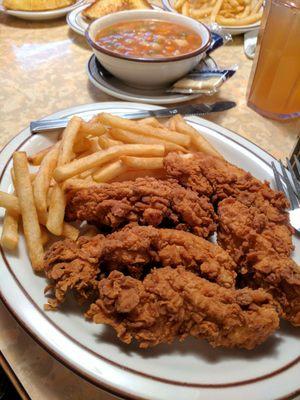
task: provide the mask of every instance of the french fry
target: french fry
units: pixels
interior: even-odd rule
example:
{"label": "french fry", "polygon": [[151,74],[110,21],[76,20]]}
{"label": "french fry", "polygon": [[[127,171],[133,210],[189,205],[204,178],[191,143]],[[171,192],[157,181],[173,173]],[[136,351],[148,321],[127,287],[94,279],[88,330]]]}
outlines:
{"label": "french fry", "polygon": [[[65,210],[66,202],[63,190],[57,183],[53,189],[51,194],[49,207],[47,220],[46,225],[47,229],[53,234],[57,236],[62,235],[64,222],[64,214]],[[59,147],[59,152],[57,162],[57,166],[63,166],[68,163],[73,157],[73,147],[80,129],[82,120],[77,117],[72,117],[64,131],[62,136],[61,143]]]}
{"label": "french fry", "polygon": [[90,138],[90,149],[91,153],[93,153],[101,150],[102,149],[99,143],[99,138],[97,137],[92,137],[94,138]]}
{"label": "french fry", "polygon": [[57,164],[58,157],[59,151],[59,145],[55,145],[47,154],[42,161],[33,184],[33,190],[36,207],[39,217],[40,221],[45,224],[45,217],[47,213],[47,194],[52,176],[53,171]]}
{"label": "french fry", "polygon": [[93,174],[93,179],[97,182],[108,182],[117,177],[123,173],[127,171],[128,168],[124,165],[122,161],[119,160],[104,166]]}
{"label": "french fry", "polygon": [[193,144],[197,150],[198,151],[204,152],[204,153],[216,156],[220,158],[224,157],[195,129],[184,121],[184,119],[180,116],[179,115],[176,121],[176,127],[178,131],[183,133],[187,135],[191,138]]}
{"label": "french fry", "polygon": [[19,215],[21,211],[20,208],[18,199],[15,195],[6,193],[0,191],[0,207],[2,207],[9,211],[11,213],[15,215]]}
{"label": "french fry", "polygon": [[63,236],[69,239],[76,241],[79,235],[79,231],[77,228],[70,224],[65,222],[63,226],[63,230],[62,235]]}
{"label": "french fry", "polygon": [[260,20],[262,16],[262,13],[256,13],[258,14],[253,14],[248,16],[248,17],[238,19],[234,18],[225,18],[221,16],[217,16],[216,18],[216,22],[222,25],[227,26],[231,26],[248,25],[252,24]]}
{"label": "french fry", "polygon": [[186,1],[187,0],[176,0],[175,2],[175,6],[174,4],[176,10],[180,10]]}
{"label": "french fry", "polygon": [[49,240],[49,235],[47,229],[42,225],[40,225],[41,233],[41,239],[43,246],[45,246]]}
{"label": "french fry", "polygon": [[28,160],[31,164],[36,166],[41,164],[41,163],[43,159],[46,155],[53,147],[53,145],[52,145],[38,152],[33,155],[28,157]]}
{"label": "french fry", "polygon": [[63,182],[62,187],[64,191],[73,190],[78,190],[92,187],[93,186],[97,185],[97,182],[89,181],[83,180],[85,179],[70,178]]}
{"label": "french fry", "polygon": [[106,129],[104,125],[99,121],[98,120],[97,116],[92,119],[92,120],[88,122],[82,121],[79,136],[80,138],[90,136],[100,136],[106,133]]}
{"label": "french fry", "polygon": [[64,214],[66,202],[65,198],[64,193],[61,187],[57,184],[53,189],[51,195],[49,208],[47,221],[46,226],[49,231],[53,234],[57,236],[62,235],[64,218]]}
{"label": "french fry", "polygon": [[8,211],[6,210],[4,218],[3,225],[2,233],[0,242],[3,247],[9,250],[13,250],[17,247],[19,235],[18,230],[18,224],[19,216],[12,214]]}
{"label": "french fry", "polygon": [[190,12],[190,16],[196,19],[199,19],[206,16],[210,14],[213,9],[212,7],[205,7],[207,8],[195,9],[191,9]]}
{"label": "french fry", "polygon": [[168,130],[164,128],[159,128],[144,124],[139,124],[133,121],[109,114],[105,113],[99,115],[104,124],[117,128],[129,131],[146,136],[155,137],[160,139],[166,141],[172,142],[185,147],[190,144],[190,139],[185,135],[180,134],[180,133]]}
{"label": "french fry", "polygon": [[118,181],[119,182],[126,181],[131,180],[129,181],[135,180],[139,178],[150,177],[154,177],[157,179],[165,179],[166,175],[164,171],[160,169],[158,170],[159,169],[153,170],[155,169],[149,170],[143,170],[139,169],[141,170],[129,170],[126,172],[120,175],[115,179],[112,180],[112,182]]}
{"label": "french fry", "polygon": [[16,187],[15,187],[17,194],[21,211],[23,224],[24,233],[30,259],[34,270],[40,272],[43,268],[43,263],[44,253],[41,238],[41,234],[36,207],[35,206],[32,186],[31,184],[29,171],[27,157],[25,152],[15,152],[13,155],[13,162]]}
{"label": "french fry", "polygon": [[132,132],[119,129],[115,128],[110,131],[111,136],[112,136],[116,139],[120,140],[125,143],[138,144],[162,144],[165,146],[166,150],[167,153],[173,151],[180,151],[184,152],[188,151],[185,148],[174,143],[164,141],[156,138],[140,135]]}
{"label": "french fry", "polygon": [[210,19],[211,22],[215,22],[216,18],[216,17],[218,13],[221,8],[223,1],[224,0],[217,0],[211,12]]}
{"label": "french fry", "polygon": [[140,169],[147,170],[158,169],[162,169],[163,167],[163,159],[162,157],[158,157],[144,158],[138,157],[122,156],[121,159],[124,164],[130,169]]}
{"label": "french fry", "polygon": [[117,145],[121,145],[122,143],[121,141],[112,139],[103,135],[104,136],[99,137],[98,142],[102,149],[106,149],[110,147],[116,146]]}
{"label": "french fry", "polygon": [[72,117],[64,131],[62,137],[61,143],[59,149],[59,153],[57,163],[59,165],[63,165],[69,162],[72,158],[74,153],[73,154],[73,149],[76,139],[76,137],[80,129],[82,120],[78,117],[74,116],[76,117]]}
{"label": "french fry", "polygon": [[112,147],[108,149],[100,151],[83,158],[75,160],[68,164],[61,166],[57,167],[54,171],[54,177],[57,182],[61,182],[87,170],[105,164],[122,155],[129,155],[152,156],[163,156],[165,153],[165,146],[157,144],[150,145],[130,144],[125,145]]}
{"label": "french fry", "polygon": [[154,117],[148,117],[137,121],[137,123],[143,124],[147,124],[152,126],[155,127],[163,127],[163,125]]}
{"label": "french fry", "polygon": [[83,137],[79,139],[81,140],[75,140],[75,142],[73,146],[73,152],[77,154],[79,154],[83,152],[87,151],[91,149],[91,142],[88,138],[84,137]]}
{"label": "french fry", "polygon": [[80,174],[79,173],[79,178],[81,179],[85,179],[89,177],[97,171],[98,171],[98,168],[96,167],[85,171]]}
{"label": "french fry", "polygon": [[181,11],[184,16],[189,16],[189,9],[190,11],[189,3],[187,0],[183,5]]}

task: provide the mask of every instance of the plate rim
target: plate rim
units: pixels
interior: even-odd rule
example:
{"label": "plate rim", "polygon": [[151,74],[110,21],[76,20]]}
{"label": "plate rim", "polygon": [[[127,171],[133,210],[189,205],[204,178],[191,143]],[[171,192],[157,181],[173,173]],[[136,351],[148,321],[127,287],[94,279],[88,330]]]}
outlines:
{"label": "plate rim", "polygon": [[[160,105],[174,104],[187,101],[193,100],[203,95],[201,94],[187,95],[181,94],[171,97],[166,97],[160,98],[156,96],[151,97],[143,96],[139,98],[134,95],[128,94],[122,90],[122,92],[118,92],[116,87],[116,90],[110,88],[98,81],[93,75],[91,65],[94,61],[96,57],[93,53],[87,62],[86,67],[87,74],[90,81],[96,88],[113,97],[118,98],[124,100],[128,102],[134,102],[139,101],[149,105],[153,104]],[[102,81],[106,82],[102,77]]]}
{"label": "plate rim", "polygon": [[[89,4],[82,3],[84,4],[80,5],[67,13],[66,17],[66,21],[70,28],[75,32],[84,37],[85,35],[85,30],[78,24],[76,24],[76,18],[78,14],[80,14],[83,10],[89,6]],[[72,22],[72,18],[74,18],[75,23]],[[83,1],[85,0],[81,0]]]}
{"label": "plate rim", "polygon": [[[87,380],[106,391],[118,396],[121,395],[123,398],[128,399],[141,398],[135,396],[131,393],[125,393],[121,390],[115,387],[107,387],[106,383],[100,382],[96,378],[92,379],[81,371],[77,369],[77,366],[71,364],[60,354],[51,348],[50,344],[45,343],[31,330],[32,328],[27,325],[8,302],[4,296],[1,289],[0,293],[0,297],[5,305],[14,317],[31,337],[50,354],[77,374]],[[188,117],[188,121],[196,123],[199,119],[198,126],[205,126],[226,137],[231,141],[236,135],[235,139],[242,140],[243,144],[236,140],[234,141],[255,155],[258,156],[253,150],[260,152],[264,155],[267,155],[270,160],[278,162],[275,158],[257,145],[240,135],[216,124],[198,117]],[[110,108],[127,107],[131,108],[138,107],[147,108],[144,104],[136,103],[114,102],[103,102],[99,103],[92,103],[64,109],[59,111],[58,113],[66,115],[71,115],[77,112],[84,112],[101,110],[101,106],[106,105]],[[27,126],[16,135],[1,149],[0,154],[2,154],[10,144],[22,134],[29,130]],[[284,397],[280,397],[280,399],[285,399],[296,393],[296,394],[300,393],[300,388]],[[43,118],[55,118],[55,112]],[[217,128],[224,130],[224,135],[216,129]],[[5,166],[1,172],[1,180],[5,170]],[[259,157],[264,162],[269,165],[267,161]],[[153,106],[148,107],[154,109],[159,107]],[[247,147],[246,144],[250,145],[253,149]],[[39,312],[45,317],[40,309],[38,309]],[[26,140],[27,140],[30,135],[26,135]],[[16,279],[16,283],[22,287]],[[7,156],[11,157],[10,152]],[[171,386],[175,384],[170,382]],[[24,143],[20,143],[19,147]],[[248,380],[245,384],[249,384]],[[25,290],[25,296],[27,293]],[[64,335],[67,335],[64,331]],[[129,395],[131,397],[125,397]],[[1,254],[3,250],[1,249]]]}

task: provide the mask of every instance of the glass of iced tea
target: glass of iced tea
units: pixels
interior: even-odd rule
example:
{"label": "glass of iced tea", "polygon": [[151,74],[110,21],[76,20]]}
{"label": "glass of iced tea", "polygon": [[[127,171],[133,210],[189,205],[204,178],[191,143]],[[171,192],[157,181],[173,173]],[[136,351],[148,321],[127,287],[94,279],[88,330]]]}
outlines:
{"label": "glass of iced tea", "polygon": [[300,117],[300,0],[267,0],[260,28],[255,56],[250,77],[247,95],[248,106],[264,116],[275,119],[286,119]]}

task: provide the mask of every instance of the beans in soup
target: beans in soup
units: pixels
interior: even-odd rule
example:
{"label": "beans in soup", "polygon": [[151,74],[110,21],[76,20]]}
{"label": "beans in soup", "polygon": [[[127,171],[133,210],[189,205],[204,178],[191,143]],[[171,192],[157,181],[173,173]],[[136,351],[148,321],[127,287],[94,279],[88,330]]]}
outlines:
{"label": "beans in soup", "polygon": [[201,46],[202,42],[201,37],[193,30],[185,26],[175,23],[158,20],[146,20],[140,20],[128,21],[115,24],[101,30],[96,35],[96,41],[102,48],[127,57],[149,59],[164,58],[178,56],[193,52]]}

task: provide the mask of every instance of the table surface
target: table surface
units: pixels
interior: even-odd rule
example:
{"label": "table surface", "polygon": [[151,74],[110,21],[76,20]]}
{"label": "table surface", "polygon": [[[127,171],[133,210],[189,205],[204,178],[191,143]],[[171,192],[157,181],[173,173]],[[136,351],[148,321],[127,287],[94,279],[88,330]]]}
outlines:
{"label": "table surface", "polygon": [[[65,108],[77,105],[105,101],[113,101],[114,99],[95,88],[89,82],[85,70],[91,51],[83,38],[70,30],[63,19],[45,22],[32,22],[19,20],[2,14],[0,18],[0,117],[1,121],[0,148],[31,121]],[[33,400],[42,398],[46,400],[63,399],[80,399],[109,400],[111,396],[99,390],[75,375],[56,361],[29,337],[13,319],[0,302],[0,349],[29,395]],[[245,95],[252,62],[245,57],[243,50],[243,37],[235,37],[231,43],[216,51],[213,55],[220,67],[229,67],[233,64],[240,65],[236,75],[223,86],[219,94],[208,100],[214,101],[223,99],[237,101],[237,107],[226,112],[212,115],[206,118],[246,137],[278,158],[284,158],[290,154],[300,132],[300,119],[282,123],[266,119],[247,108]],[[203,97],[193,102],[203,102]]]}

